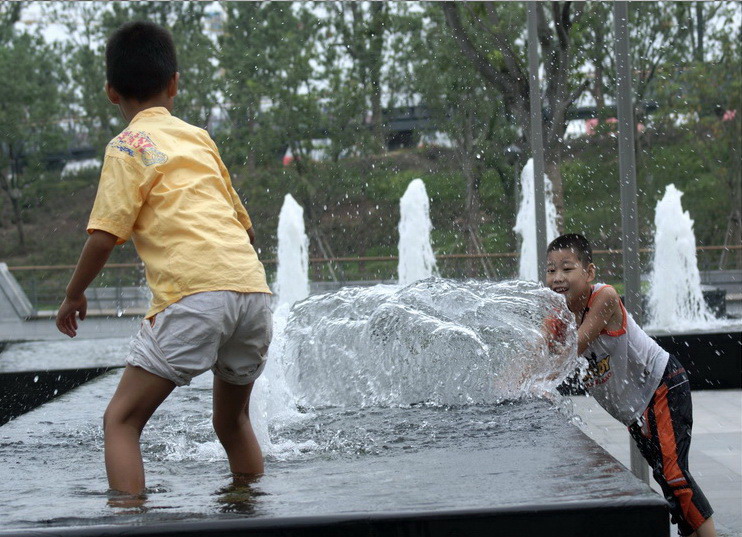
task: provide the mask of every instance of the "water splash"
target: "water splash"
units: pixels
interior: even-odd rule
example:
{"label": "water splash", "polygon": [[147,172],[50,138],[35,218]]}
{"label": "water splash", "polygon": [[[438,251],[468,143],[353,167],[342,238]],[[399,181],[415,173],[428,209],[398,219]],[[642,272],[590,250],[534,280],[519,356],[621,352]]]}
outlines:
{"label": "water splash", "polygon": [[[534,393],[541,394],[552,390],[574,369],[577,362],[574,322],[562,297],[532,282],[458,282],[436,278],[431,278],[406,287],[383,285],[367,288],[345,288],[335,293],[312,297],[294,306],[286,326],[284,356],[287,382],[300,403],[312,407],[335,406],[409,405],[422,402],[445,405],[489,404]],[[545,327],[548,318],[555,318],[565,327],[563,344],[549,347]]]}
{"label": "water splash", "polygon": [[666,187],[665,196],[656,204],[655,215],[654,253],[648,301],[648,328],[659,329],[686,329],[707,327],[714,318],[707,308],[703,298],[696,255],[696,243],[693,227],[693,222],[687,211],[683,211],[681,201],[683,193],[671,184]]}
{"label": "water splash", "polygon": [[[539,281],[540,277],[538,273],[537,258],[536,214],[533,159],[529,159],[521,174],[521,193],[519,209],[513,229],[520,237],[521,241],[519,272],[519,279],[530,281]],[[556,238],[558,234],[556,209],[553,201],[552,184],[549,178],[544,173],[544,182],[546,213],[546,233],[547,243]]]}
{"label": "water splash", "polygon": [[255,383],[250,405],[250,418],[259,442],[265,452],[275,456],[298,449],[296,445],[289,443],[274,442],[271,437],[270,426],[282,426],[305,418],[308,416],[299,412],[296,398],[286,380],[285,373],[286,367],[284,358],[286,343],[285,326],[292,305],[286,304],[280,304],[273,313],[273,338],[267,357],[266,366],[263,373]]}
{"label": "water splash", "polygon": [[278,298],[278,305],[285,304],[291,305],[295,302],[306,298],[309,294],[308,265],[308,238],[305,232],[303,216],[303,209],[290,194],[286,194],[280,214],[277,233],[278,237],[278,263],[275,287]]}
{"label": "water splash", "polygon": [[308,242],[303,219],[303,209],[290,194],[286,194],[279,217],[278,234],[278,263],[275,289],[278,296],[273,313],[273,338],[268,352],[265,370],[256,383],[250,408],[250,418],[260,444],[266,452],[274,454],[293,449],[293,446],[281,446],[272,442],[269,431],[270,423],[290,422],[301,417],[296,410],[296,402],[285,381],[283,359],[285,341],[284,330],[289,312],[293,304],[304,299],[309,295],[308,262]]}
{"label": "water splash", "polygon": [[430,277],[437,274],[436,260],[432,249],[430,235],[432,228],[429,212],[429,201],[424,183],[421,179],[412,180],[400,201],[399,244],[399,253],[398,276],[400,285],[407,285],[416,281]]}

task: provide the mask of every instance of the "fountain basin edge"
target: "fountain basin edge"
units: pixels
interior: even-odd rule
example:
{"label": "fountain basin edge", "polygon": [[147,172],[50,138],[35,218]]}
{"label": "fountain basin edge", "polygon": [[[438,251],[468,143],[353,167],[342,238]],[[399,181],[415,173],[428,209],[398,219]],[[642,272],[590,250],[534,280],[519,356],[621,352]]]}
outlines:
{"label": "fountain basin edge", "polygon": [[279,518],[202,521],[133,526],[58,527],[11,531],[0,531],[0,537],[107,537],[111,536],[164,537],[174,536],[183,537],[235,537],[247,535],[254,537],[345,537],[349,535],[372,537],[441,537],[453,535],[539,535],[548,534],[554,537],[626,537],[638,535],[670,536],[666,501],[658,497],[617,499],[611,502],[592,500],[556,505],[526,505],[500,508],[427,512],[367,513]]}
{"label": "fountain basin edge", "polygon": [[112,367],[98,367],[77,369],[7,372],[0,373],[0,426],[17,417],[95,378],[112,369]]}

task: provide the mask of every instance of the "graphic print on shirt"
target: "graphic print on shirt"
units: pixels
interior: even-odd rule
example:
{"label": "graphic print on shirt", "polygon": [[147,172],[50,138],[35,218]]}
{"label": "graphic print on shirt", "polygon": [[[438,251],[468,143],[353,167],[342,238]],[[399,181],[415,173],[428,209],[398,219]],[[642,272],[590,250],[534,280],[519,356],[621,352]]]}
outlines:
{"label": "graphic print on shirt", "polygon": [[609,380],[613,375],[610,363],[611,356],[607,354],[599,358],[594,351],[584,358],[586,358],[588,363],[587,371],[583,379],[584,387],[589,388],[603,384]]}
{"label": "graphic print on shirt", "polygon": [[110,146],[131,156],[135,156],[135,152],[139,153],[143,164],[146,166],[161,164],[168,160],[168,156],[158,150],[156,146],[147,133],[143,131],[134,132],[129,130],[125,130],[108,144]]}

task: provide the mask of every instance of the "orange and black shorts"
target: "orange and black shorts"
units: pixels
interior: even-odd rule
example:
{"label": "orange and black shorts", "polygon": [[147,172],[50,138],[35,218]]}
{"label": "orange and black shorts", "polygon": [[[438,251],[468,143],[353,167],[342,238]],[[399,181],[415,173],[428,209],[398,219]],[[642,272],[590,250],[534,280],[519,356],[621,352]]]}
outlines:
{"label": "orange and black shorts", "polygon": [[641,418],[628,428],[643,456],[653,469],[654,478],[660,485],[669,504],[673,522],[677,523],[680,535],[690,535],[695,531],[712,515],[713,511],[707,500],[688,470],[688,456],[691,439],[692,419],[692,403],[688,375],[676,357],[670,356],[662,381]]}

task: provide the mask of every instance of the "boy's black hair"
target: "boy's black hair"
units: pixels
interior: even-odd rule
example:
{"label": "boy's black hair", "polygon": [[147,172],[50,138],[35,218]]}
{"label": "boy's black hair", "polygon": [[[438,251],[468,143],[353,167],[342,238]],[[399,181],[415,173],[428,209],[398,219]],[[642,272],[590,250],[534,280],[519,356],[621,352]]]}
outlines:
{"label": "boy's black hair", "polygon": [[169,81],[178,70],[174,41],[169,31],[154,23],[146,21],[134,21],[122,25],[109,37],[106,47],[106,80],[121,96],[142,102],[165,90]]}
{"label": "boy's black hair", "polygon": [[553,251],[565,249],[574,251],[581,263],[587,267],[592,262],[592,249],[588,240],[583,235],[577,234],[565,234],[554,239],[547,247],[547,254]]}

